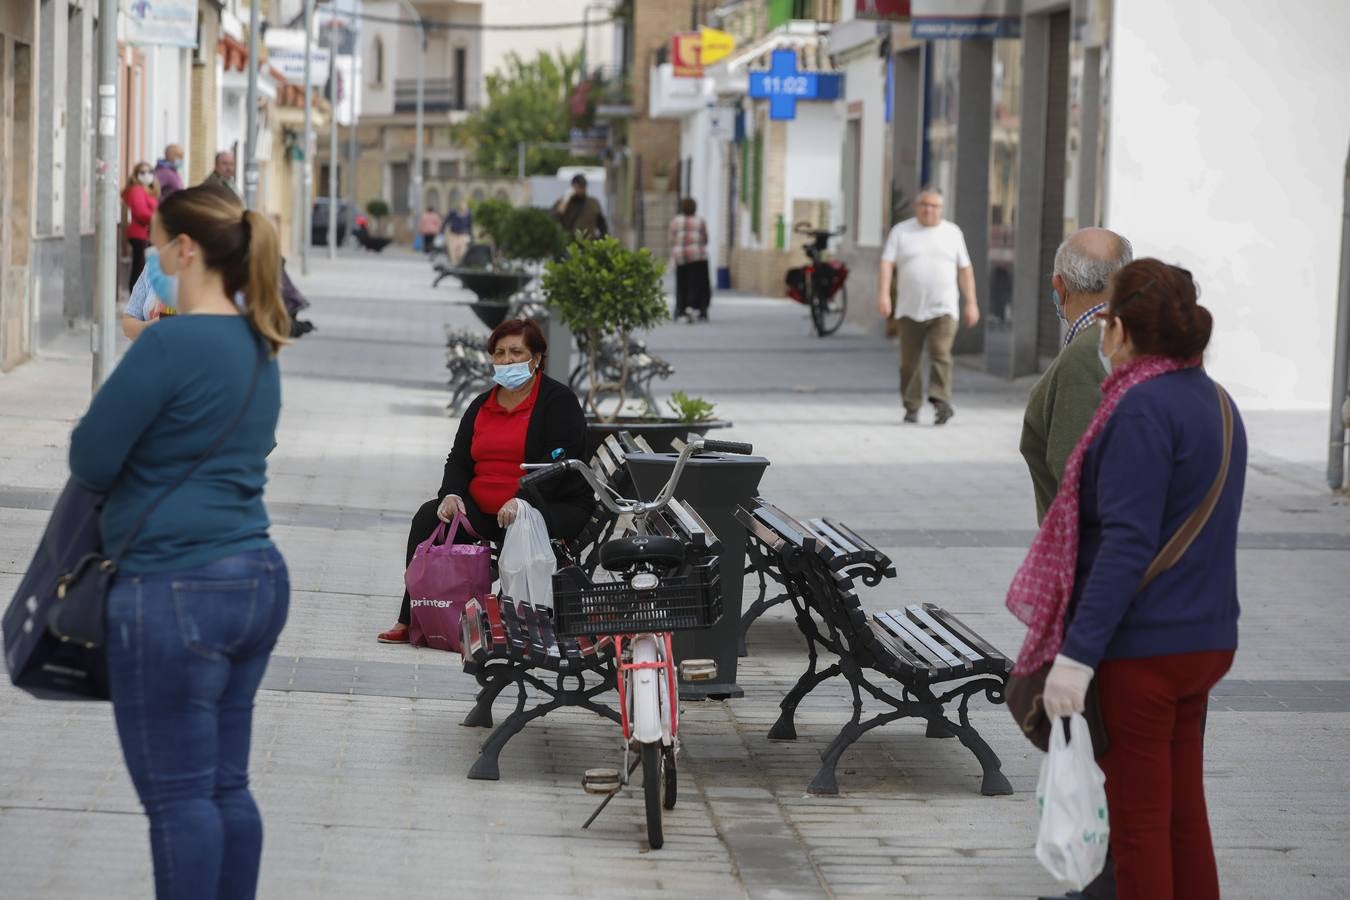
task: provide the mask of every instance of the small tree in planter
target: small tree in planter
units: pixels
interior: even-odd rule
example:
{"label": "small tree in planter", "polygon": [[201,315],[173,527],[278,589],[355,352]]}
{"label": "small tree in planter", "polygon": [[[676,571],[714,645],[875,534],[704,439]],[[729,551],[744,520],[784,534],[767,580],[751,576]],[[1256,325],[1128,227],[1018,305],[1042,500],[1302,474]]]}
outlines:
{"label": "small tree in planter", "polygon": [[366,206],[366,211],[376,222],[377,233],[384,234],[383,224],[383,220],[391,211],[388,203],[382,199],[371,199]]}
{"label": "small tree in planter", "polygon": [[[585,408],[603,422],[612,422],[619,417],[627,399],[625,392],[629,369],[630,338],[634,331],[649,329],[669,317],[663,285],[664,265],[646,249],[628,250],[612,237],[573,242],[565,257],[548,262],[541,283],[549,307],[572,333],[582,338],[587,348],[588,393],[584,400]],[[598,354],[602,340],[615,335],[623,352],[618,382],[605,382]],[[607,417],[599,410],[599,397],[606,392],[617,392],[618,404]]]}
{"label": "small tree in planter", "polygon": [[520,207],[512,210],[498,226],[498,249],[504,258],[526,263],[527,268],[532,264],[536,266],[542,261],[560,258],[566,250],[566,236],[561,226],[549,210],[533,207]]}

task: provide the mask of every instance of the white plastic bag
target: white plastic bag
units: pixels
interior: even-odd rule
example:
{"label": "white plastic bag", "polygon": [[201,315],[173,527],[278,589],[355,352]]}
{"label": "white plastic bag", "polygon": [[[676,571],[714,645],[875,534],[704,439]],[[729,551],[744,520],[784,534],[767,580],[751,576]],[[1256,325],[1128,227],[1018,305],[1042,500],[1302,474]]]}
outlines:
{"label": "white plastic bag", "polygon": [[1108,851],[1109,824],[1104,786],[1105,776],[1095,762],[1088,724],[1080,713],[1070,719],[1070,735],[1067,744],[1061,722],[1052,726],[1049,751],[1042,764],[1036,795],[1041,818],[1035,849],[1036,857],[1050,874],[1073,890],[1081,890],[1102,871]]}
{"label": "white plastic bag", "polygon": [[556,557],[553,551],[542,514],[526,501],[518,498],[514,501],[519,505],[517,517],[506,529],[499,560],[499,569],[502,593],[516,601],[525,601],[535,606],[553,607],[552,577],[556,569]]}

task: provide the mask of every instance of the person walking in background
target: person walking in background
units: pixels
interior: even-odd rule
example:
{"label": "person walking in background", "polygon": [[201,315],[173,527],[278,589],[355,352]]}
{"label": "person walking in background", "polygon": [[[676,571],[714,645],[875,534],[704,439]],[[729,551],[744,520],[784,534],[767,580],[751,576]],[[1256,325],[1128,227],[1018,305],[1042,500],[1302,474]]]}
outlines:
{"label": "person walking in background", "polygon": [[[965,305],[961,318],[970,329],[980,321],[973,269],[961,229],[956,224],[942,219],[943,197],[936,188],[924,188],[915,199],[915,217],[900,222],[890,230],[882,255],[879,277],[878,308],[883,318],[898,318],[901,393],[906,423],[917,423],[925,392],[919,369],[925,347],[931,362],[927,396],[935,409],[935,425],[944,425],[955,414],[951,403],[952,347],[958,327],[958,286]],[[891,287],[894,275],[897,299],[892,304]]]}
{"label": "person walking in background", "polygon": [[[1009,591],[1007,606],[1029,628],[1013,674],[1032,672],[1051,662],[1041,700],[1052,721],[1084,710],[1087,688],[1095,676],[1109,746],[1098,762],[1105,775],[1117,896],[1126,900],[1218,900],[1219,886],[1204,796],[1202,727],[1210,690],[1231,666],[1238,640],[1237,535],[1245,481],[1247,442],[1238,412],[1200,365],[1212,331],[1212,315],[1200,305],[1190,272],[1151,258],[1129,263],[1115,277],[1108,306],[1100,313],[1099,350],[1108,377],[1102,383],[1103,400],[1068,460],[1055,499]],[[1183,532],[1184,549],[1171,565],[1152,572],[1165,546]]]}
{"label": "person walking in background", "polygon": [[424,252],[430,256],[434,251],[436,237],[440,234],[442,227],[441,217],[436,212],[433,207],[428,206],[419,219],[418,230]]}
{"label": "person walking in background", "polygon": [[149,239],[149,228],[160,198],[160,188],[154,172],[145,161],[135,166],[122,193],[122,199],[128,211],[129,219],[126,232],[131,251],[131,265],[129,276],[128,289],[133,290],[145,266],[146,247]]}
{"label": "person walking in background", "polygon": [[1112,277],[1133,259],[1132,245],[1122,236],[1103,228],[1085,228],[1065,238],[1055,254],[1052,278],[1052,298],[1058,318],[1068,326],[1059,354],[1030,390],[1019,447],[1032,479],[1038,524],[1043,519],[1058,488],[1067,458],[1091,420],[1101,400],[1100,384],[1107,374],[1097,354],[1099,333],[1095,316],[1104,309],[1109,298]]}
{"label": "person walking in background", "polygon": [[451,265],[458,265],[463,258],[472,239],[472,215],[467,202],[462,201],[445,217],[445,227],[448,233],[446,249]]}
{"label": "person walking in background", "polygon": [[598,201],[587,193],[588,182],[584,175],[578,173],[571,178],[572,193],[558,200],[553,209],[554,215],[570,238],[578,234],[586,238],[604,237],[609,233],[606,219]]}
{"label": "person walking in background", "polygon": [[[167,275],[178,278],[181,314],[144,332],[109,375],[71,436],[71,476],[85,489],[108,495],[99,526],[106,546],[118,547],[149,503],[159,500],[127,547],[107,597],[107,663],[115,723],[128,771],[148,818],[157,898],[252,898],[256,892],[262,843],[262,818],[247,786],[253,699],[288,613],[289,585],[286,563],[269,538],[263,491],[280,408],[280,377],[275,355],[285,343],[289,322],[279,290],[280,248],[272,223],[217,189],[200,186],[176,192],[158,208],[149,233]],[[186,480],[161,498],[160,494],[186,471]],[[233,298],[240,290],[247,299],[242,311]]]}
{"label": "person walking in background", "polygon": [[181,147],[176,144],[171,144],[165,147],[164,156],[155,165],[154,173],[159,185],[159,195],[161,200],[166,199],[176,191],[183,189],[184,185],[181,175],[184,153]]}
{"label": "person walking in background", "polygon": [[705,221],[696,215],[697,203],[691,196],[680,200],[680,212],[673,217],[669,226],[672,260],[675,267],[675,288],[676,296],[675,319],[686,317],[690,323],[694,321],[693,312],[697,311],[699,320],[707,321],[711,295],[711,286],[707,258],[708,235]]}
{"label": "person walking in background", "polygon": [[213,171],[206,176],[203,183],[228,190],[237,196],[242,196],[235,181],[236,171],[236,163],[234,155],[228,151],[221,151],[215,155]]}

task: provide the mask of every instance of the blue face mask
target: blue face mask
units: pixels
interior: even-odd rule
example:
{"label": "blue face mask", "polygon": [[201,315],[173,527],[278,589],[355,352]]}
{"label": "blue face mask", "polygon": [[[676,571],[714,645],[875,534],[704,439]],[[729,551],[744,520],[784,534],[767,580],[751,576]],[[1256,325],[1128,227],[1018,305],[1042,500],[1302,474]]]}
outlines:
{"label": "blue face mask", "polygon": [[1062,322],[1067,323],[1067,319],[1064,313],[1061,299],[1056,289],[1052,289],[1052,300],[1054,305],[1057,318]]}
{"label": "blue face mask", "polygon": [[1113,372],[1113,364],[1111,358],[1104,351],[1104,338],[1106,329],[1103,325],[1099,325],[1099,346],[1097,350],[1100,362],[1108,376]]}
{"label": "blue face mask", "polygon": [[494,381],[499,385],[509,390],[518,389],[528,382],[533,375],[529,361],[504,365],[494,365]]}
{"label": "blue face mask", "polygon": [[145,264],[145,274],[148,282],[155,294],[168,306],[176,306],[178,280],[176,276],[170,276],[164,273],[160,265],[159,253],[157,249],[152,246],[146,249]]}

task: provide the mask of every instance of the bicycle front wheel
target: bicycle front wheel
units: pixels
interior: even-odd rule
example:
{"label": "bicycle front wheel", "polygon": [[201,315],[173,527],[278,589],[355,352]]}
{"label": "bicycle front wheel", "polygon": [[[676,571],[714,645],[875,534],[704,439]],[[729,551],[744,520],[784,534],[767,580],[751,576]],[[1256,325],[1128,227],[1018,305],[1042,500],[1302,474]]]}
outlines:
{"label": "bicycle front wheel", "polygon": [[663,831],[663,814],[666,779],[664,770],[665,764],[665,756],[661,742],[650,742],[641,744],[641,755],[648,839],[650,848],[654,850],[662,847],[664,842]]}

